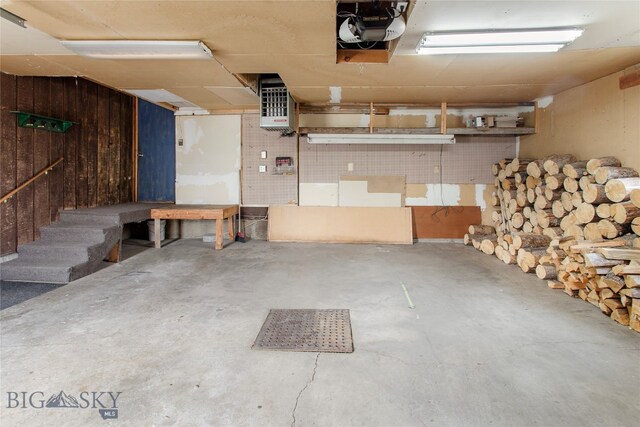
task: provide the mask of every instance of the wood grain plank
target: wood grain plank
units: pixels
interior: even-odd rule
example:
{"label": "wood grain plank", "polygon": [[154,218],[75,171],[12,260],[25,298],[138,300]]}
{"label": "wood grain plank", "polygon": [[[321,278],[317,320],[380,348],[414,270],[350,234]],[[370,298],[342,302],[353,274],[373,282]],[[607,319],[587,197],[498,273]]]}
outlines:
{"label": "wood grain plank", "polygon": [[139,111],[139,102],[138,98],[132,98],[132,107],[133,119],[132,126],[133,130],[132,153],[132,190],[132,202],[138,202],[138,163],[139,141],[139,117],[138,119]]}
{"label": "wood grain plank", "polygon": [[87,120],[87,125],[83,129],[83,142],[87,147],[87,206],[92,207],[97,206],[98,184],[98,85],[90,81],[85,81],[86,93],[86,102],[83,106]]}
{"label": "wood grain plank", "polygon": [[88,176],[89,162],[88,151],[87,134],[91,132],[90,116],[87,111],[87,105],[90,97],[88,85],[88,81],[84,79],[78,79],[78,91],[77,96],[79,108],[78,113],[79,124],[78,126],[79,142],[77,148],[76,186],[77,208],[84,208],[89,206],[88,199]]}
{"label": "wood grain plank", "polygon": [[[64,209],[73,209],[77,208],[76,193],[77,159],[78,132],[79,132],[78,126],[73,126],[65,133],[64,156]],[[70,78],[65,80],[64,113],[64,118],[68,120],[78,121],[77,108],[77,78]]]}
{"label": "wood grain plank", "polygon": [[[0,72],[0,195],[6,194],[17,187],[16,177],[17,171],[16,165],[17,153],[17,133],[16,116],[9,111],[16,110],[16,89],[17,81],[15,76]],[[15,253],[17,249],[17,200],[14,196],[5,203],[0,204],[0,256]]]}
{"label": "wood grain plank", "polygon": [[411,209],[407,208],[373,207],[326,207],[271,205],[269,209],[269,222],[268,227],[269,241],[288,242],[358,243],[413,244],[412,231]]}
{"label": "wood grain plank", "polygon": [[481,214],[479,206],[451,206],[447,207],[437,206],[412,206],[413,220],[413,238],[450,238],[461,239],[467,231],[469,226],[475,224],[481,224]]}
{"label": "wood grain plank", "polygon": [[150,218],[167,219],[203,220],[208,219],[223,219],[238,213],[238,205],[170,205],[165,207],[151,209],[150,214]]}
{"label": "wood grain plank", "polygon": [[[39,227],[50,224],[49,195],[50,191],[49,180],[49,175],[45,174],[33,182],[34,190],[34,222],[33,227],[34,239],[40,239],[40,234]],[[50,142],[51,132],[36,129],[33,133],[34,137],[34,147],[33,168],[34,172],[39,171],[46,167],[51,163],[50,154]],[[50,78],[46,77],[35,77],[33,93],[34,95],[34,103],[33,112],[45,116],[51,116],[50,109]]]}
{"label": "wood grain plank", "polygon": [[132,103],[132,97],[126,95],[122,95],[121,100],[121,147],[120,154],[121,160],[120,173],[122,182],[120,196],[120,203],[123,203],[132,201],[132,151],[133,133],[132,124],[133,120]]}
{"label": "wood grain plank", "polygon": [[[26,187],[10,200],[0,206],[0,255],[16,252],[18,245],[38,238],[40,227],[57,220],[61,209],[103,205],[130,201],[132,196],[131,184],[133,131],[132,98],[87,80],[76,78],[18,77],[2,73],[0,77],[0,193],[4,195],[31,178],[36,171],[45,168],[55,159],[64,157],[64,162]],[[12,110],[20,110],[80,122],[63,134],[18,127]]]}
{"label": "wood grain plank", "polygon": [[[49,186],[50,190],[49,201],[50,205],[49,210],[50,221],[53,222],[59,220],[59,212],[64,206],[64,162],[56,167],[49,173]],[[52,78],[50,81],[50,109],[52,117],[65,118],[64,102],[65,86],[65,79],[59,78]],[[54,160],[64,156],[64,152],[65,138],[64,134],[55,132],[50,134],[50,159]]]}
{"label": "wood grain plank", "polygon": [[99,85],[97,93],[98,97],[97,102],[98,112],[97,171],[97,205],[100,206],[108,204],[109,196],[109,101],[110,89]]}
{"label": "wood grain plank", "polygon": [[[30,184],[17,194],[17,232],[18,244],[26,243],[33,240],[33,227],[34,221],[33,217],[34,213],[33,209],[34,203],[34,185]],[[17,184],[19,185],[32,177],[34,173],[33,164],[33,138],[34,130],[21,127],[17,127]],[[17,77],[17,109],[21,111],[32,112],[34,107],[33,90],[33,77]]]}
{"label": "wood grain plank", "polygon": [[622,90],[640,85],[640,71],[634,71],[630,73],[620,77],[619,80],[619,86],[620,90]]}
{"label": "wood grain plank", "polygon": [[120,102],[121,94],[116,91],[110,91],[110,97],[109,120],[110,123],[109,128],[110,139],[109,137],[109,191],[108,204],[116,204],[119,202],[121,178],[120,171],[120,119]]}
{"label": "wood grain plank", "polygon": [[347,49],[343,50],[337,50],[336,63],[381,63],[385,64],[389,62],[390,56],[388,50],[368,50]]}

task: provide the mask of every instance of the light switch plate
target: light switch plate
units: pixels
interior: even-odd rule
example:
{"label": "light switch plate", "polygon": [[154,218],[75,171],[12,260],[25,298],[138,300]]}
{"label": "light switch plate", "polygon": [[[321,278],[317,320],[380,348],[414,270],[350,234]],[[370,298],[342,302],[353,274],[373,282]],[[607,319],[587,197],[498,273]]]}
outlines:
{"label": "light switch plate", "polygon": [[259,165],[259,172],[263,173],[267,171],[267,166],[265,165]]}
{"label": "light switch plate", "polygon": [[347,164],[347,170],[351,172],[352,171],[354,170],[354,163],[351,163],[351,162]]}
{"label": "light switch plate", "polygon": [[260,156],[261,159],[267,159],[267,151],[261,151]]}

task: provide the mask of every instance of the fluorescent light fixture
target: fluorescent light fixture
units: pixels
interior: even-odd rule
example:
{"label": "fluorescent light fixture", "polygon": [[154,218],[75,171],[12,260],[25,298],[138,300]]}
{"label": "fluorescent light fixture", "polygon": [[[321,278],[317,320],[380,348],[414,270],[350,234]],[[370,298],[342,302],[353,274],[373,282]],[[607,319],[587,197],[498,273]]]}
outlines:
{"label": "fluorescent light fixture", "polygon": [[392,145],[411,144],[455,144],[455,135],[428,134],[337,134],[308,134],[308,143],[313,144],[388,144]]}
{"label": "fluorescent light fixture", "polygon": [[79,55],[97,59],[169,59],[188,60],[211,59],[213,56],[211,50],[201,41],[176,41],[154,40],[75,40],[73,41],[60,41],[63,45]]}
{"label": "fluorescent light fixture", "polygon": [[553,29],[524,30],[478,31],[432,33],[425,33],[421,39],[416,50],[418,54],[448,54],[471,53],[507,53],[530,52],[555,52],[580,36],[584,30],[577,28],[555,28]]}
{"label": "fluorescent light fixture", "polygon": [[466,46],[444,47],[423,47],[418,49],[419,54],[435,55],[442,54],[467,54],[490,53],[533,53],[556,52],[565,45],[562,44],[548,44],[543,45],[506,45],[484,46]]}

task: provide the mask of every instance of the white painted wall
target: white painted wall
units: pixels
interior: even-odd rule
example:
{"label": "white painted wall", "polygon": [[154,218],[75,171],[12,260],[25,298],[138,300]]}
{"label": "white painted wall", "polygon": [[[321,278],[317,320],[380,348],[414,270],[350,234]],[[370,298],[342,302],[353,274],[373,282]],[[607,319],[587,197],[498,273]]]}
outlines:
{"label": "white painted wall", "polygon": [[[241,115],[229,115],[219,116],[210,115],[206,116],[176,116],[176,204],[239,204],[239,193],[240,183],[239,172],[241,164]],[[182,146],[177,142],[181,139],[184,141]]]}

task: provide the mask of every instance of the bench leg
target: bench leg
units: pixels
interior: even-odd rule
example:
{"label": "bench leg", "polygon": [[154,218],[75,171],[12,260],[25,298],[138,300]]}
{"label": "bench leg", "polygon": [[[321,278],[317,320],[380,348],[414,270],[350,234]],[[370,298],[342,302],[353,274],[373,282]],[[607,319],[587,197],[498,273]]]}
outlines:
{"label": "bench leg", "polygon": [[160,231],[161,220],[159,219],[154,219],[155,248],[161,248]]}
{"label": "bench leg", "polygon": [[216,220],[216,232],[215,249],[220,251],[223,247],[223,227],[224,219],[220,218]]}
{"label": "bench leg", "polygon": [[234,235],[234,229],[235,231],[234,222],[234,216],[232,215],[228,217],[228,229],[229,237],[230,241],[234,241],[235,236]]}

